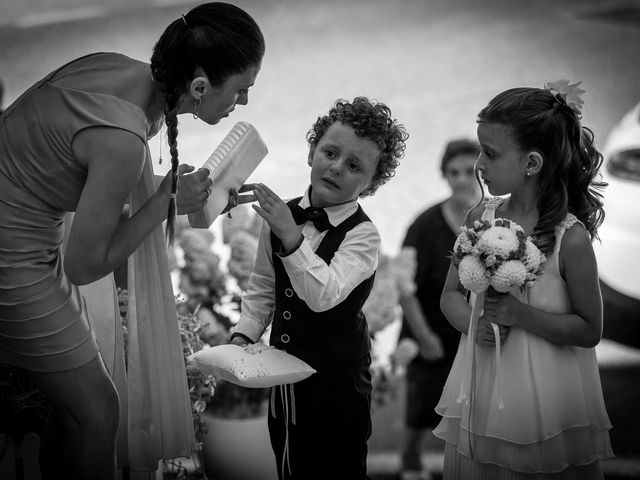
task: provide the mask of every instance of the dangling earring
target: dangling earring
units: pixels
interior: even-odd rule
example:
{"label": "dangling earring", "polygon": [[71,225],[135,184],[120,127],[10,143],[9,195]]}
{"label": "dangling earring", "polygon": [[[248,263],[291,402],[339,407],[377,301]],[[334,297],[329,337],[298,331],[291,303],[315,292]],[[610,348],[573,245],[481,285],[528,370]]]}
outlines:
{"label": "dangling earring", "polygon": [[160,130],[159,134],[160,138],[159,145],[159,158],[158,163],[161,164],[162,164],[162,151],[163,135],[162,137],[163,130],[163,126],[162,124]]}
{"label": "dangling earring", "polygon": [[194,119],[198,119],[199,117],[199,110],[201,102],[201,98],[199,96],[198,98],[194,98],[194,110],[193,117]]}

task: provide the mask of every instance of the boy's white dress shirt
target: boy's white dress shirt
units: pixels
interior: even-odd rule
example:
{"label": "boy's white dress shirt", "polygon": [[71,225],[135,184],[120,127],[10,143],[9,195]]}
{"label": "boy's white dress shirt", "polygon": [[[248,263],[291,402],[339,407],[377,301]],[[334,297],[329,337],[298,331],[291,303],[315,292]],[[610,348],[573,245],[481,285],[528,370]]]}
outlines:
{"label": "boy's white dress shirt", "polygon": [[[379,232],[372,222],[362,222],[349,231],[328,265],[314,253],[328,231],[319,232],[312,222],[308,221],[300,226],[304,238],[299,248],[281,258],[294,290],[310,309],[317,312],[329,310],[343,301],[355,287],[374,273],[377,267],[380,244]],[[245,335],[257,342],[271,321],[275,306],[275,278],[270,237],[271,231],[267,222],[263,220],[254,270],[249,280],[246,292],[242,297],[241,316],[233,331]],[[338,225],[355,213],[358,207],[357,200],[348,203],[324,208],[333,227]],[[308,187],[299,204],[303,209],[310,206]]]}

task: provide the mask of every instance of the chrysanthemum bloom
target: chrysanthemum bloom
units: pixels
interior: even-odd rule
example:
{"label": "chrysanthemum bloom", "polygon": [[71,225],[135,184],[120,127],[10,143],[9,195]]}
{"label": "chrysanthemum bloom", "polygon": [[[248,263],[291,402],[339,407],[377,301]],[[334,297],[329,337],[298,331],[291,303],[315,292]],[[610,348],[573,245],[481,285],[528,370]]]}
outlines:
{"label": "chrysanthemum bloom", "polygon": [[497,292],[507,292],[515,286],[520,287],[522,286],[527,278],[527,269],[521,261],[517,260],[511,260],[505,262],[497,268],[490,280],[490,284]]}
{"label": "chrysanthemum bloom", "polygon": [[495,255],[504,258],[508,257],[510,253],[516,251],[519,245],[519,242],[515,231],[505,227],[495,226],[485,231],[479,240],[477,246],[480,251],[490,255]]}
{"label": "chrysanthemum bloom", "polygon": [[527,239],[526,244],[524,256],[524,261],[525,265],[530,272],[536,272],[540,266],[546,259],[544,255],[533,243],[530,239]]}
{"label": "chrysanthemum bloom", "polygon": [[489,285],[489,280],[485,274],[485,269],[481,261],[478,256],[466,255],[459,263],[458,270],[460,281],[465,288],[473,292],[478,293],[486,290]]}

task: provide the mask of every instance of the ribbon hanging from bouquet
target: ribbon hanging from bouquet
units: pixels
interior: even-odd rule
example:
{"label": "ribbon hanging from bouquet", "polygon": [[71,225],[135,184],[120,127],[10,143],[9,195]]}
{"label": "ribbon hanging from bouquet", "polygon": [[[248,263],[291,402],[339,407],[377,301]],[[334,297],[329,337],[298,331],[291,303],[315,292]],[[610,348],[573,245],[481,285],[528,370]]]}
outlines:
{"label": "ribbon hanging from bouquet", "polygon": [[[486,290],[477,294],[472,302],[472,309],[467,336],[465,343],[465,354],[464,358],[465,364],[461,381],[460,390],[457,400],[458,404],[464,401],[471,402],[473,391],[471,384],[471,379],[473,375],[475,358],[475,344],[477,331],[478,321],[483,312],[483,307],[486,296]],[[495,351],[496,373],[494,381],[494,387],[498,400],[498,405],[500,409],[504,409],[503,394],[503,384],[502,380],[501,355],[500,332],[497,324],[491,322],[491,326],[493,331],[495,342]]]}

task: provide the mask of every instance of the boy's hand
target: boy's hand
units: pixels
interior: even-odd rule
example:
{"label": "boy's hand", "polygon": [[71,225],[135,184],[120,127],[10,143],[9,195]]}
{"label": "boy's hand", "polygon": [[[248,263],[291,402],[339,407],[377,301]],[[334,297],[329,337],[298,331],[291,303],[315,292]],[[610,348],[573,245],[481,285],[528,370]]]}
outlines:
{"label": "boy's hand", "polygon": [[239,336],[235,336],[228,342],[231,344],[243,347],[247,346],[249,343],[248,341],[243,338]]}
{"label": "boy's hand", "polygon": [[268,222],[274,234],[282,241],[284,249],[288,251],[294,248],[300,239],[301,233],[299,228],[296,224],[289,208],[283,200],[267,187],[261,183],[254,186],[254,193],[260,205],[253,205],[254,210],[264,219]]}

